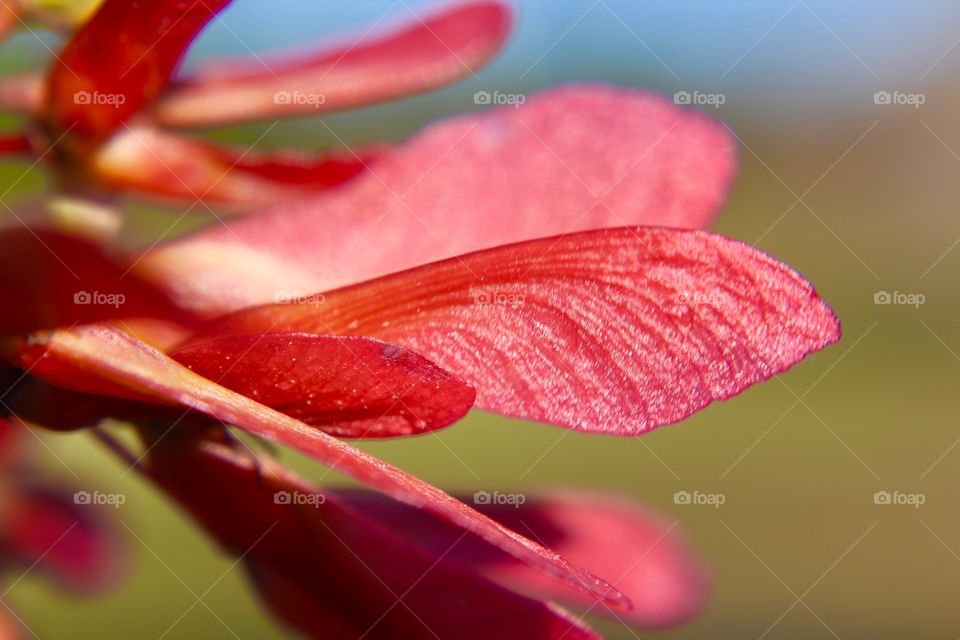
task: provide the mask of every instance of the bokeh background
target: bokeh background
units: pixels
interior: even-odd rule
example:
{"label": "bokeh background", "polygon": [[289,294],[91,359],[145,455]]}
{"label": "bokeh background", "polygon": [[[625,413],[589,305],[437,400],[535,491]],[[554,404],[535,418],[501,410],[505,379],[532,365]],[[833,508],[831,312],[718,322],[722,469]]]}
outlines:
{"label": "bokeh background", "polygon": [[[723,96],[722,106],[696,106],[727,121],[741,141],[741,175],[714,229],[760,247],[806,274],[843,319],[844,340],[783,375],[672,427],[630,440],[583,435],[483,414],[434,435],[361,447],[452,491],[500,490],[531,492],[560,484],[621,492],[653,505],[680,523],[712,567],[715,592],[704,616],[679,629],[651,634],[600,621],[597,625],[612,638],[955,638],[960,635],[960,521],[956,506],[960,444],[956,406],[960,376],[960,215],[960,90],[960,4],[948,1],[862,0],[518,0],[516,31],[502,56],[488,68],[448,90],[321,119],[279,123],[259,144],[321,147],[406,137],[434,118],[481,108],[472,103],[475,90],[528,93],[562,82],[585,80]],[[82,436],[45,436],[49,472],[92,489],[123,493],[128,500],[116,513],[128,531],[133,574],[125,588],[102,600],[73,600],[32,574],[17,582],[7,597],[41,638],[283,638],[250,596],[238,571],[185,518]],[[214,54],[272,51],[401,22],[438,4],[411,0],[364,0],[348,3],[299,0],[238,0],[200,38],[186,65]],[[170,226],[181,213],[133,203],[128,243],[143,242]],[[0,50],[4,72],[43,66],[50,54],[28,33]],[[6,202],[28,201],[43,191],[43,173],[4,163],[0,190],[19,180]],[[252,145],[270,123],[213,132],[219,138]],[[723,494],[722,507],[674,504],[676,491]],[[877,292],[923,294],[923,305],[875,304]],[[922,496],[921,507],[875,503],[877,491]],[[878,90],[922,97],[921,104],[875,104]],[[178,223],[176,233],[210,221],[199,209]],[[325,469],[283,453],[310,476],[319,477]],[[324,481],[344,482],[331,472]]]}

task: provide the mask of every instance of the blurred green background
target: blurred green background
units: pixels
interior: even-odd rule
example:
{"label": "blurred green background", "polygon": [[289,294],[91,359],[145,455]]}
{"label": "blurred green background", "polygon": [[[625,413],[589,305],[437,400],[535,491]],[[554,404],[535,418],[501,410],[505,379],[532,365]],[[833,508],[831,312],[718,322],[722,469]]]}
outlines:
{"label": "blurred green background", "polygon": [[[476,78],[426,96],[321,119],[279,123],[261,143],[263,147],[290,145],[317,147],[382,139],[400,140],[434,118],[474,109],[474,90],[529,91],[570,80],[595,80],[674,91],[721,93],[726,101],[717,109],[702,107],[729,123],[741,140],[741,175],[714,229],[760,247],[805,274],[843,319],[845,340],[779,377],[669,428],[632,440],[587,436],[478,413],[446,432],[361,447],[444,488],[469,493],[479,489],[532,491],[557,485],[605,489],[634,496],[678,520],[712,567],[715,593],[703,617],[679,629],[649,634],[598,621],[612,638],[956,638],[960,633],[960,613],[954,599],[960,586],[960,524],[954,501],[960,451],[955,405],[960,377],[960,304],[955,293],[960,260],[960,120],[960,95],[952,80],[960,75],[960,7],[954,2],[802,2],[536,0],[518,3],[518,26],[503,57]],[[7,598],[40,637],[282,638],[248,593],[230,558],[220,553],[186,519],[82,436],[44,436],[60,460],[45,456],[50,472],[68,481],[128,496],[117,515],[131,532],[132,576],[126,587],[101,600],[72,600],[33,574],[19,582]],[[385,15],[385,23],[404,20],[436,3],[368,0],[352,3],[238,0],[200,39],[187,66],[212,53],[245,53],[312,41],[335,32],[359,33]],[[134,204],[130,242],[144,241],[168,227],[181,213]],[[44,65],[49,53],[27,33],[8,45],[0,59],[7,71]],[[725,494],[721,508],[673,504],[677,490]],[[26,201],[43,191],[42,173],[32,170],[5,199]],[[922,507],[874,504],[876,491],[924,495]],[[879,291],[924,294],[923,306],[874,304]],[[923,95],[923,105],[874,104],[877,90]],[[217,137],[250,144],[270,123],[214,132]],[[21,179],[25,165],[3,164],[1,188]],[[179,231],[209,221],[197,210],[178,225]],[[313,478],[324,469],[284,453]]]}

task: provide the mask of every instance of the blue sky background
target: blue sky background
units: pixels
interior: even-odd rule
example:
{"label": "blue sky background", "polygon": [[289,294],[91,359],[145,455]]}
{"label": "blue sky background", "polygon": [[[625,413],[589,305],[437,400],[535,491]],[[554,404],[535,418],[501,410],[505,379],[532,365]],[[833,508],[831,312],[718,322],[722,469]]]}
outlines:
{"label": "blue sky background", "polygon": [[[771,90],[804,86],[823,94],[824,86],[848,87],[852,84],[908,85],[919,83],[921,76],[960,35],[957,3],[892,0],[802,1],[714,0],[602,0],[517,0],[518,23],[508,48],[489,72],[490,76],[513,81],[543,55],[525,78],[530,84],[549,84],[563,79],[606,78],[665,87],[697,86]],[[431,0],[368,0],[336,3],[301,0],[269,0],[270,11],[263,10],[267,0],[238,0],[204,33],[191,53],[191,61],[215,53],[292,48],[317,42],[326,36],[358,34],[379,20],[378,28],[409,19],[411,10],[423,15],[442,3]],[[837,92],[833,98],[842,101],[845,92]],[[960,47],[950,52],[960,57]]]}

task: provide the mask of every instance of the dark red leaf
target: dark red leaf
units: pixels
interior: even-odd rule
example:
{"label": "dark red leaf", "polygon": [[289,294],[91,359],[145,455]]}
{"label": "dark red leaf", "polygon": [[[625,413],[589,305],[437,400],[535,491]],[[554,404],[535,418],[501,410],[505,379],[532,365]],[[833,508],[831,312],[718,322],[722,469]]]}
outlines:
{"label": "dark red leaf", "polygon": [[[49,384],[25,372],[14,369],[14,375],[3,379],[5,391],[0,410],[12,413],[15,418],[31,425],[57,431],[69,431],[96,426],[106,418],[135,423],[175,422],[184,427],[192,426],[196,420],[202,417],[204,424],[210,420],[204,416],[186,415],[181,407],[156,404],[153,398],[138,400],[124,394],[122,389],[117,389],[122,398],[86,393]],[[4,459],[3,447],[0,443],[0,461]]]}
{"label": "dark red leaf", "polygon": [[115,318],[148,317],[164,318],[186,323],[193,321],[190,315],[173,304],[166,292],[142,281],[134,274],[129,274],[121,259],[111,255],[102,247],[92,242],[51,230],[15,227],[0,230],[0,298],[3,302],[3,310],[0,314],[0,336]]}
{"label": "dark red leaf", "polygon": [[171,357],[195,372],[222,385],[301,421],[342,437],[383,437],[415,434],[448,426],[463,416],[473,404],[476,392],[461,380],[416,353],[372,339],[292,333],[232,336],[172,352]]}
{"label": "dark red leaf", "polygon": [[227,549],[243,557],[257,590],[278,617],[301,634],[325,640],[365,638],[405,638],[431,640],[435,638],[581,640],[599,637],[543,602],[517,595],[487,580],[465,566],[450,561],[443,550],[427,551],[399,529],[388,529],[269,461],[256,462],[221,444],[186,444],[175,436],[155,441],[148,459],[148,473],[182,505]]}
{"label": "dark red leaf", "polygon": [[282,443],[316,459],[345,474],[410,505],[428,510],[454,522],[514,556],[613,605],[630,609],[629,601],[606,583],[587,572],[573,566],[540,545],[504,527],[433,486],[390,465],[338,439],[201,377],[165,355],[130,335],[107,325],[87,325],[72,329],[33,334],[28,338],[5,345],[5,357],[49,383],[81,391],[124,397],[152,397],[162,403],[174,403],[209,415],[226,424],[231,424],[268,440]]}
{"label": "dark red leaf", "polygon": [[[635,608],[627,614],[599,606],[560,584],[541,577],[503,553],[473,536],[463,538],[461,531],[428,514],[367,491],[335,491],[334,495],[392,530],[402,531],[419,544],[440,552],[449,550],[450,558],[476,568],[496,581],[535,597],[569,604],[594,614],[612,614],[642,628],[658,628],[679,625],[702,611],[709,591],[704,567],[677,525],[649,509],[613,495],[566,491],[542,496],[481,492],[472,497],[478,509],[509,527],[526,532],[565,557],[591,568],[597,574],[611,577],[615,585],[631,598]],[[496,496],[509,497],[513,502],[498,501]]]}

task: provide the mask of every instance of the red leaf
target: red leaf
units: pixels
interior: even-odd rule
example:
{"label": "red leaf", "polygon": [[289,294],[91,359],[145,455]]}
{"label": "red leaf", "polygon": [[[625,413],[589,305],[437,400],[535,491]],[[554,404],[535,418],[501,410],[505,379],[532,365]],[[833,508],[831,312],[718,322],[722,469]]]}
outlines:
{"label": "red leaf", "polygon": [[67,131],[80,141],[96,143],[113,133],[126,120],[156,98],[169,84],[173,74],[190,43],[230,0],[155,0],[148,2],[131,2],[127,0],[106,0],[91,19],[84,24],[58,56],[48,78],[44,119],[47,127],[55,135]]}
{"label": "red leaf", "polygon": [[301,634],[326,640],[356,637],[430,639],[437,638],[582,639],[599,637],[545,603],[510,592],[446,557],[445,550],[427,551],[402,530],[387,528],[267,460],[256,462],[227,446],[208,443],[186,443],[174,436],[157,440],[147,461],[148,473],[201,523],[226,548],[242,556],[257,589],[276,615]]}
{"label": "red leaf", "polygon": [[509,527],[528,532],[539,541],[566,557],[591,568],[596,573],[614,578],[614,584],[630,597],[635,606],[631,613],[613,612],[584,599],[577,593],[553,581],[545,580],[508,556],[474,537],[462,538],[461,532],[428,514],[366,491],[338,491],[333,494],[392,530],[402,531],[420,544],[436,551],[449,551],[450,558],[476,568],[496,581],[535,597],[570,604],[595,614],[613,614],[643,628],[656,628],[679,625],[698,614],[705,604],[708,590],[704,567],[676,525],[650,510],[623,499],[604,494],[573,492],[560,492],[541,497],[521,496],[526,500],[521,504],[483,504],[481,493],[473,497],[478,509]]}
{"label": "red leaf", "polygon": [[841,337],[838,321],[830,309],[795,271],[747,245],[706,232],[650,228],[623,228],[575,234],[482,251],[331,292],[313,304],[270,305],[243,310],[208,324],[194,340],[207,340],[224,334],[298,331],[369,336],[411,348],[467,380],[477,389],[477,407],[507,415],[594,432],[633,436],[681,420],[715,400],[726,399],[785,369]]}
{"label": "red leaf", "polygon": [[0,640],[20,640],[26,636],[21,626],[18,618],[12,609],[6,608],[0,609]]}
{"label": "red leaf", "polygon": [[372,339],[292,333],[234,336],[175,351],[171,357],[195,372],[222,385],[301,421],[342,437],[379,437],[415,434],[448,426],[465,415],[475,400],[475,391],[461,380],[416,353]]}
{"label": "red leaf", "polygon": [[402,29],[376,39],[347,42],[344,46],[282,60],[227,62],[211,65],[171,89],[156,105],[153,115],[160,124],[169,126],[200,127],[262,119],[270,119],[340,110],[434,89],[475,72],[497,53],[506,37],[511,17],[509,9],[499,1],[468,2],[424,19],[418,17]]}
{"label": "red leaf", "polygon": [[241,150],[184,136],[168,134],[152,127],[134,126],[118,134],[101,148],[92,159],[88,169],[94,179],[110,189],[131,191],[156,196],[185,200],[191,203],[200,200],[222,202],[249,207],[302,197],[343,183],[361,173],[380,153],[373,149],[358,152],[340,151],[316,155],[293,151],[259,153],[252,150]]}
{"label": "red leaf", "polygon": [[[23,429],[4,417],[0,416],[0,470],[12,470],[17,463],[23,446]],[[6,388],[9,381],[7,374],[0,378],[0,383]],[[0,363],[0,372],[6,374],[7,372],[2,363]],[[0,407],[0,411],[5,413],[4,408],[5,401]]]}
{"label": "red leaf", "polygon": [[[78,504],[74,495],[34,483],[32,478],[36,471],[34,462],[28,454],[27,428],[0,417],[0,490],[3,498],[0,502],[0,571],[31,571],[37,567],[57,580],[66,588],[78,591],[101,591],[113,585],[124,567],[125,550],[102,506]],[[6,412],[10,389],[4,389],[0,410]],[[0,619],[0,638],[6,638],[4,623]],[[0,374],[7,374],[0,364]]]}
{"label": "red leaf", "polygon": [[[121,398],[86,393],[49,384],[27,373],[11,367],[6,370],[0,361],[0,368],[6,375],[0,378],[5,389],[0,410],[10,413],[18,419],[30,425],[57,431],[69,431],[96,426],[106,417],[125,422],[153,424],[159,421],[175,422],[181,426],[195,425],[195,421],[210,422],[205,416],[185,415],[182,408],[155,404],[154,397],[125,393],[121,387],[114,390]],[[4,460],[5,448],[0,441],[0,462]],[[102,393],[106,393],[105,389],[97,388]]]}
{"label": "red leaf", "polygon": [[192,322],[191,316],[174,305],[165,292],[140,280],[135,274],[127,274],[119,259],[92,242],[50,230],[17,227],[0,231],[0,299],[5,304],[0,318],[0,336],[28,332],[40,329],[115,318],[148,317],[166,318],[186,323]]}
{"label": "red leaf", "polygon": [[2,538],[8,549],[24,567],[38,566],[60,581],[65,587],[81,591],[102,591],[114,585],[123,569],[124,547],[103,511],[105,507],[75,504],[74,496],[35,487],[23,487],[5,515]]}
{"label": "red leaf", "polygon": [[[19,24],[18,8],[4,3],[0,7],[0,42],[5,41],[10,34],[16,29]],[[2,634],[0,634],[0,638],[3,638]]]}
{"label": "red leaf", "polygon": [[176,290],[183,303],[212,315],[251,304],[272,302],[280,291],[307,293],[334,288],[432,261],[503,244],[581,230],[633,224],[690,227],[706,226],[721,203],[737,164],[731,135],[721,124],[653,94],[599,86],[573,86],[533,96],[520,108],[505,107],[432,125],[399,148],[384,155],[370,170],[335,192],[229,223],[229,229],[218,225],[149,253],[140,267]]}
{"label": "red leaf", "polygon": [[33,71],[20,74],[12,75],[6,75],[0,79],[0,110],[4,111],[36,116],[41,108],[44,101],[44,77]]}
{"label": "red leaf", "polygon": [[27,135],[21,133],[5,132],[0,135],[0,154],[6,155],[27,154],[32,153],[33,149],[30,139]]}
{"label": "red leaf", "polygon": [[320,461],[336,470],[408,504],[431,511],[476,534],[521,560],[592,594],[603,601],[629,609],[629,601],[596,577],[567,563],[554,553],[489,519],[440,490],[338,439],[203,378],[135,338],[107,325],[88,325],[73,329],[34,334],[28,339],[7,346],[4,355],[36,376],[53,384],[84,391],[126,397],[141,395],[154,397],[158,402],[172,402],[206,414],[268,440],[280,442]]}

